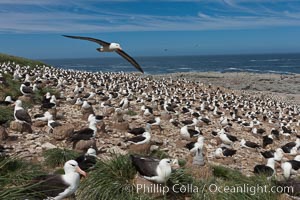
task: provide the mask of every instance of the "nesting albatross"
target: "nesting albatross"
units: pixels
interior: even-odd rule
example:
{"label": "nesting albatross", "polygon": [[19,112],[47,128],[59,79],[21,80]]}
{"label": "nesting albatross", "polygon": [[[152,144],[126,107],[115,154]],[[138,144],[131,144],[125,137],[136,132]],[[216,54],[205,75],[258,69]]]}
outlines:
{"label": "nesting albatross", "polygon": [[171,174],[172,169],[171,168],[171,159],[164,159],[160,160],[152,158],[146,157],[148,158],[135,155],[130,155],[132,163],[138,172],[146,179],[150,181],[153,181],[157,183],[165,183],[169,178]]}
{"label": "nesting albatross", "polygon": [[59,175],[55,174],[51,175],[45,175],[37,177],[33,180],[34,184],[32,187],[32,190],[42,193],[48,197],[53,197],[53,199],[57,200],[61,200],[74,194],[77,189],[79,185],[80,179],[80,174],[84,176],[86,176],[86,172],[85,172],[79,168],[78,163],[74,160],[70,160],[65,163],[64,168],[65,174],[63,175]]}
{"label": "nesting albatross", "polygon": [[30,116],[26,110],[25,111],[23,107],[22,106],[22,102],[21,100],[17,100],[15,103],[14,116],[16,120],[17,121],[23,124],[23,123],[32,124],[32,121]]}
{"label": "nesting albatross", "polygon": [[90,41],[95,42],[102,46],[101,48],[97,48],[98,51],[101,52],[112,52],[114,51],[124,58],[129,62],[138,70],[143,73],[144,73],[143,69],[141,67],[134,59],[121,49],[121,48],[120,44],[116,43],[109,43],[102,40],[97,39],[89,37],[73,36],[64,35],[62,36],[67,37],[75,39],[87,40]]}

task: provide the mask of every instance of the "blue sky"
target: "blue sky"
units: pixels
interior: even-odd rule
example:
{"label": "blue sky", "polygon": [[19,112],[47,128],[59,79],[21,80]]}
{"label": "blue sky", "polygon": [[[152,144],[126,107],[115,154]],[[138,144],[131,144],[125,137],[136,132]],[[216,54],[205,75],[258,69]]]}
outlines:
{"label": "blue sky", "polygon": [[[153,1],[112,0],[108,1],[94,0],[0,0],[0,52],[31,58],[58,58],[99,57],[99,53],[95,50],[98,45],[87,41],[74,40],[62,37],[61,34],[77,35],[95,37],[110,42],[119,42],[124,50],[133,56],[195,55],[220,54],[274,53],[300,52],[300,0],[182,0]],[[117,56],[117,55],[109,53],[100,56]]]}

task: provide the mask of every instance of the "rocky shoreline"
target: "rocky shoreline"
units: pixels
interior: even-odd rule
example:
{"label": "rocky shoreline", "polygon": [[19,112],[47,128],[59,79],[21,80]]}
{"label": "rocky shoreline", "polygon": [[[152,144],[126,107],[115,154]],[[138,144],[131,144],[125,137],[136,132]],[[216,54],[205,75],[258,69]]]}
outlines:
{"label": "rocky shoreline", "polygon": [[172,77],[174,79],[183,78],[192,81],[196,81],[217,86],[239,91],[255,92],[253,94],[260,94],[270,96],[275,95],[279,97],[284,101],[294,102],[292,103],[300,104],[300,74],[284,75],[268,73],[268,74],[253,73],[243,72],[235,72],[237,73],[230,72],[226,73],[214,72],[191,72],[189,73],[176,73],[156,75],[152,76],[159,79]]}

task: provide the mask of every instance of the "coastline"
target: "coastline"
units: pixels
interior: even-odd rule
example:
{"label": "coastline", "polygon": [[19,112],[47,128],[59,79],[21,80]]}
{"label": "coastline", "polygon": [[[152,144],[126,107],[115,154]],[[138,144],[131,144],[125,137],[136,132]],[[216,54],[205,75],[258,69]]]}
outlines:
{"label": "coastline", "polygon": [[185,73],[175,73],[155,75],[150,75],[154,78],[160,79],[165,78],[171,78],[175,79],[183,78],[192,81],[197,81],[206,85],[210,84],[217,87],[221,87],[226,88],[232,90],[249,92],[255,94],[262,94],[269,97],[277,96],[283,101],[300,104],[300,74],[284,75],[270,73],[262,74],[258,73],[240,72],[228,72],[224,73],[218,72],[189,72]]}

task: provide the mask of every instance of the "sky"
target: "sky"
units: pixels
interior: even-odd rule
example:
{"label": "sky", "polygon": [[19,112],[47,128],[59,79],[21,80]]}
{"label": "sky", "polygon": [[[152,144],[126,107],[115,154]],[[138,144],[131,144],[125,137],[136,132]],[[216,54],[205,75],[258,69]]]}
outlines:
{"label": "sky", "polygon": [[95,43],[62,37],[62,34],[94,37],[109,42],[118,42],[124,50],[132,56],[163,56],[196,55],[235,54],[278,53],[300,53],[300,0],[169,0],[162,1],[154,0],[111,0],[107,1],[95,0],[0,0],[0,52],[35,59],[60,58],[77,58],[119,56],[112,53],[104,53],[100,55],[95,49],[99,46]]}

